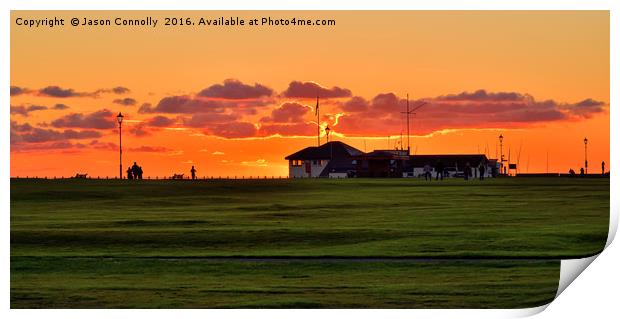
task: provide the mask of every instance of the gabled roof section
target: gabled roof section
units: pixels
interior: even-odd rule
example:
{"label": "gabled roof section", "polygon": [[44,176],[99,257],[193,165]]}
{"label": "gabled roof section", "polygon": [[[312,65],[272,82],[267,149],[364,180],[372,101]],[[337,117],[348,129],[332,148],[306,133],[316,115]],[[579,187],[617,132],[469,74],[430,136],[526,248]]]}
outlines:
{"label": "gabled roof section", "polygon": [[361,151],[351,146],[339,141],[332,141],[317,147],[309,147],[285,157],[286,160],[326,160],[340,158],[348,158],[364,154]]}

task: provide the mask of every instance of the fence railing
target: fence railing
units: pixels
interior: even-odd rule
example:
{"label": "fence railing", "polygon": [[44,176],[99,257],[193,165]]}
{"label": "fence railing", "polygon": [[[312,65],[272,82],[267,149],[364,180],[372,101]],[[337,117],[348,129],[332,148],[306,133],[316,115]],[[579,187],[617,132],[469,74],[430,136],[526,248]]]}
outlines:
{"label": "fence railing", "polygon": [[[203,176],[192,179],[191,177],[185,176],[181,178],[169,176],[146,176],[140,180],[176,180],[181,181],[204,180],[253,180],[276,179],[289,179],[293,177],[285,176],[277,176],[273,175],[269,176],[266,175],[262,176],[242,176],[244,175],[234,176],[229,175],[227,176]],[[47,180],[68,179],[82,179],[105,180],[119,180],[119,177],[101,176],[87,176],[83,177],[69,176],[38,176],[12,176],[11,179],[43,179]],[[125,176],[122,180],[128,180]]]}

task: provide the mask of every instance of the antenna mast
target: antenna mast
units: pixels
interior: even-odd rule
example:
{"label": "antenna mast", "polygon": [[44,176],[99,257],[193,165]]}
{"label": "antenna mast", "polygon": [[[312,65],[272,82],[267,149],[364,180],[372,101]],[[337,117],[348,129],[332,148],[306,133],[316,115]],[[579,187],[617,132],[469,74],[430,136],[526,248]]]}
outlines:
{"label": "antenna mast", "polygon": [[427,102],[422,102],[411,110],[409,108],[409,94],[407,93],[406,107],[406,111],[404,112],[400,112],[406,114],[407,132],[407,146],[408,154],[410,154],[410,127],[409,123],[410,123],[409,119],[409,115],[413,114],[417,114],[414,112],[423,106],[427,104]]}
{"label": "antenna mast", "polygon": [[410,141],[409,116],[409,94],[407,93],[406,111],[407,125],[407,137],[408,155],[410,152]]}

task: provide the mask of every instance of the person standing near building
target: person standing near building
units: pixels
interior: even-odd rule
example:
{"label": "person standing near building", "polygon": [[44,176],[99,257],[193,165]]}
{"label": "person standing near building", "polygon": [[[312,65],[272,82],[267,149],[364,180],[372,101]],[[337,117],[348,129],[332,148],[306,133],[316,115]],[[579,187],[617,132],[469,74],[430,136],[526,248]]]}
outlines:
{"label": "person standing near building", "polygon": [[469,162],[467,162],[464,169],[464,179],[467,181],[469,178],[471,174],[471,167]]}
{"label": "person standing near building", "polygon": [[484,180],[485,168],[485,164],[482,162],[481,161],[478,168],[479,174],[479,180]]}
{"label": "person standing near building", "polygon": [[605,163],[603,160],[601,166],[602,164],[602,175],[605,175]]}
{"label": "person standing near building", "polygon": [[432,182],[432,176],[431,171],[432,169],[430,165],[428,164],[426,164],[423,169],[425,178],[426,181],[431,180]]}
{"label": "person standing near building", "polygon": [[196,172],[197,172],[194,166],[192,165],[190,172],[191,172],[191,176],[192,180],[195,180],[196,178]]}
{"label": "person standing near building", "polygon": [[436,180],[439,180],[440,176],[442,181],[443,180],[444,174],[444,164],[440,161],[442,160],[438,160],[436,167]]}

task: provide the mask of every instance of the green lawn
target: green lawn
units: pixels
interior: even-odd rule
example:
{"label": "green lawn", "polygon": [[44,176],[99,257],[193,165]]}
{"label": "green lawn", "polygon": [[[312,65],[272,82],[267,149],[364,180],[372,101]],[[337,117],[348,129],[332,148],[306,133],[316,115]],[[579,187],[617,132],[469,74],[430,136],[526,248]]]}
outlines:
{"label": "green lawn", "polygon": [[[609,221],[609,179],[549,178],[506,178],[471,182],[452,180],[428,183],[417,179],[286,180],[132,181],[100,180],[11,180],[11,307],[440,307],[525,307],[543,304],[553,299],[559,276],[559,259],[589,256],[601,251],[606,241]],[[404,257],[421,258],[416,261],[332,261],[328,259],[287,261],[200,259],[224,256],[249,257]]]}

